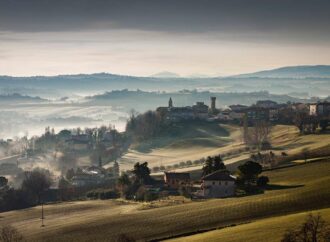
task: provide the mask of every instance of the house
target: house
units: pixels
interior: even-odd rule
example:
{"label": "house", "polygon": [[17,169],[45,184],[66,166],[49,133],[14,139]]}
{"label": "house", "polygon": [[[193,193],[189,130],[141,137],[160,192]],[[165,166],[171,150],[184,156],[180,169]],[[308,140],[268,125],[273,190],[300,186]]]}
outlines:
{"label": "house", "polygon": [[97,175],[85,173],[79,173],[81,174],[76,174],[76,175],[72,177],[71,182],[72,185],[76,187],[93,186],[97,185],[102,183],[102,181]]}
{"label": "house", "polygon": [[249,107],[245,105],[236,104],[238,105],[230,105],[229,108],[234,112],[241,112],[247,109]]}
{"label": "house", "polygon": [[246,111],[246,113],[247,119],[249,123],[254,123],[257,121],[269,121],[269,109],[265,108],[258,107],[254,106],[253,106],[244,111]]}
{"label": "house", "polygon": [[168,188],[177,189],[182,186],[190,185],[191,180],[190,179],[190,174],[188,173],[183,173],[169,172],[165,172],[164,174],[164,178],[165,184]]}
{"label": "house", "polygon": [[309,113],[311,116],[315,116],[324,117],[330,116],[330,102],[317,102],[319,103],[310,104],[309,107]]}
{"label": "house", "polygon": [[276,104],[278,103],[270,100],[260,100],[256,102],[256,107],[267,108],[276,108],[278,104]]}
{"label": "house", "polygon": [[220,198],[233,196],[235,195],[236,185],[236,179],[234,176],[230,175],[229,171],[225,170],[220,170],[212,173],[203,177],[202,180],[202,187],[201,185],[202,190],[197,194],[205,198]]}

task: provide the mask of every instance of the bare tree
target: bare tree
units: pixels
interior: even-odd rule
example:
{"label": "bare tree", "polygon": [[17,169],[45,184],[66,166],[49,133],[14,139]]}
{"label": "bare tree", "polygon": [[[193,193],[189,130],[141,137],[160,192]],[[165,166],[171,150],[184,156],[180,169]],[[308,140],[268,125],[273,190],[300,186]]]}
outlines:
{"label": "bare tree", "polygon": [[296,230],[288,230],[284,235],[281,241],[284,242],[326,242],[330,241],[330,229],[323,219],[322,219],[320,214],[315,215],[311,214],[309,214],[306,219],[304,223]]}
{"label": "bare tree", "polygon": [[51,184],[51,178],[50,173],[48,170],[38,169],[34,169],[33,171],[25,173],[25,177],[22,184],[22,190],[28,193],[34,201],[38,204],[40,204],[42,194],[47,190],[48,190]]}
{"label": "bare tree", "polygon": [[265,144],[269,144],[269,136],[271,129],[269,122],[260,120],[262,121],[256,121],[253,127],[248,128],[244,126],[244,140],[246,144],[247,145],[256,147],[259,152],[262,148],[263,148]]}
{"label": "bare tree", "polygon": [[5,242],[13,242],[24,241],[23,236],[13,227],[9,225],[5,226],[0,229],[0,241]]}

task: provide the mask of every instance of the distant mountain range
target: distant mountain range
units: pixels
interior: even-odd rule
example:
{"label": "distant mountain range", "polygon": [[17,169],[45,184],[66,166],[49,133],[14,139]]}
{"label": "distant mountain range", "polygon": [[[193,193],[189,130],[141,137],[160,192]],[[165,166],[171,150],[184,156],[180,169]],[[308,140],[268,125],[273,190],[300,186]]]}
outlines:
{"label": "distant mountain range", "polygon": [[165,72],[160,72],[152,75],[149,77],[160,78],[180,78],[180,75],[177,74],[172,72],[164,71]]}
{"label": "distant mountain range", "polygon": [[312,77],[319,78],[330,78],[330,65],[319,65],[311,66],[305,65],[307,66],[296,66],[284,67],[270,70],[260,71],[259,72],[237,75],[234,77],[241,77],[246,78],[250,77],[267,78],[314,78]]}
{"label": "distant mountain range", "polygon": [[128,89],[129,90],[136,90],[168,92],[173,92],[181,90],[196,90],[211,91],[234,92],[244,92],[267,91],[274,94],[281,94],[296,93],[298,97],[315,96],[328,96],[330,91],[330,66],[302,66],[284,67],[276,69],[232,76],[222,77],[205,77],[200,75],[193,77],[183,77],[171,72],[162,72],[149,77],[135,76],[116,75],[109,73],[81,74],[75,75],[42,76],[22,77],[0,76],[0,94],[9,94],[18,93],[22,95],[37,96],[48,99],[77,96],[83,96],[100,93],[107,91]]}

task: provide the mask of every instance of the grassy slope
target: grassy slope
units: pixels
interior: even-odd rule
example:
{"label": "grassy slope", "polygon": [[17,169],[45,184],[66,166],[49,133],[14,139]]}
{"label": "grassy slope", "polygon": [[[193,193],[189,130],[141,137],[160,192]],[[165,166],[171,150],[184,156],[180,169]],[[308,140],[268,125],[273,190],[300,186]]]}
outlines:
{"label": "grassy slope", "polygon": [[[167,136],[139,144],[140,149],[132,149],[125,155],[119,161],[123,170],[130,169],[135,162],[142,162],[146,161],[149,163],[150,167],[164,165],[171,165],[176,164],[182,161],[193,160],[191,161],[210,155],[216,155],[230,149],[236,149],[242,146],[240,139],[240,128],[236,126],[222,125],[211,123],[206,123],[202,124],[192,124],[185,126],[181,126],[182,130],[173,137]],[[144,149],[140,147],[149,147]]]}
{"label": "grassy slope", "polygon": [[177,238],[169,241],[198,242],[201,241],[214,242],[219,241],[234,242],[247,241],[245,242],[265,241],[272,242],[276,242],[280,241],[284,234],[287,229],[294,229],[298,227],[305,219],[307,215],[311,213],[316,214],[321,214],[322,218],[327,222],[330,223],[330,208],[325,209],[315,210],[299,213],[282,216],[278,216],[265,219],[261,219],[251,223],[245,224],[240,225],[198,234],[190,236]]}
{"label": "grassy slope", "polygon": [[[135,162],[142,162],[147,161],[151,167],[156,166],[177,164],[182,161],[193,160],[200,159],[200,158],[224,153],[230,151],[236,150],[244,147],[241,137],[240,127],[228,125],[221,125],[225,129],[230,133],[229,137],[224,138],[230,142],[225,145],[219,142],[218,146],[209,146],[208,143],[199,143],[194,145],[190,144],[194,141],[187,141],[190,139],[194,140],[194,138],[199,139],[196,135],[197,132],[193,132],[190,137],[186,139],[182,137],[175,141],[169,142],[161,147],[156,148],[146,152],[139,152],[136,150],[131,150],[120,160],[121,168],[125,170],[131,168]],[[330,134],[323,134],[299,135],[298,129],[294,126],[278,125],[273,128],[270,137],[275,154],[279,154],[284,151],[291,155],[297,154],[304,149],[313,150],[320,148],[326,148],[330,149]],[[244,160],[250,156],[246,151],[237,157],[225,160],[225,164],[232,164]],[[218,136],[212,136],[212,129],[214,132],[215,128],[213,125],[212,127],[208,127],[208,139],[211,140],[213,139],[224,140],[221,136],[221,130]],[[179,169],[176,171],[189,171],[200,170],[201,166]],[[199,128],[195,127],[196,131]],[[190,142],[187,146],[186,144]]]}
{"label": "grassy slope", "polygon": [[271,142],[274,149],[288,151],[289,154],[295,154],[299,153],[304,149],[313,150],[322,148],[326,148],[330,149],[330,133],[322,134],[299,135],[298,129],[294,126],[278,125],[273,128],[271,135]]}
{"label": "grassy slope", "polygon": [[330,179],[330,161],[306,164],[289,168],[266,172],[273,184],[282,185],[259,195],[238,198],[216,199],[179,205],[143,210],[138,209],[140,205],[134,204],[124,205],[116,204],[112,201],[97,201],[59,204],[45,206],[46,216],[46,227],[40,229],[40,207],[4,213],[1,214],[0,224],[11,224],[18,228],[28,239],[36,241],[108,241],[115,238],[121,233],[126,233],[138,239],[151,239],[162,238],[194,231],[249,222],[253,220],[316,209],[329,207],[330,195],[329,183]]}

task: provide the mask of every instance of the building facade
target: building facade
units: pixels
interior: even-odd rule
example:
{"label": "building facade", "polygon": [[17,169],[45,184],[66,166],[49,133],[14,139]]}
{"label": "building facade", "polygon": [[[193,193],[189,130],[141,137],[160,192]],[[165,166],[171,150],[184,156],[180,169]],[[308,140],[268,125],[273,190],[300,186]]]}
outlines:
{"label": "building facade", "polygon": [[220,170],[215,172],[214,172],[202,178],[202,184],[201,188],[202,188],[200,195],[204,197],[205,198],[219,198],[230,197],[235,195],[236,185],[236,178],[229,173],[228,171],[224,170]]}
{"label": "building facade", "polygon": [[189,173],[183,173],[169,172],[165,172],[164,175],[164,180],[167,187],[173,189],[178,189],[178,188],[190,185],[191,182]]}

